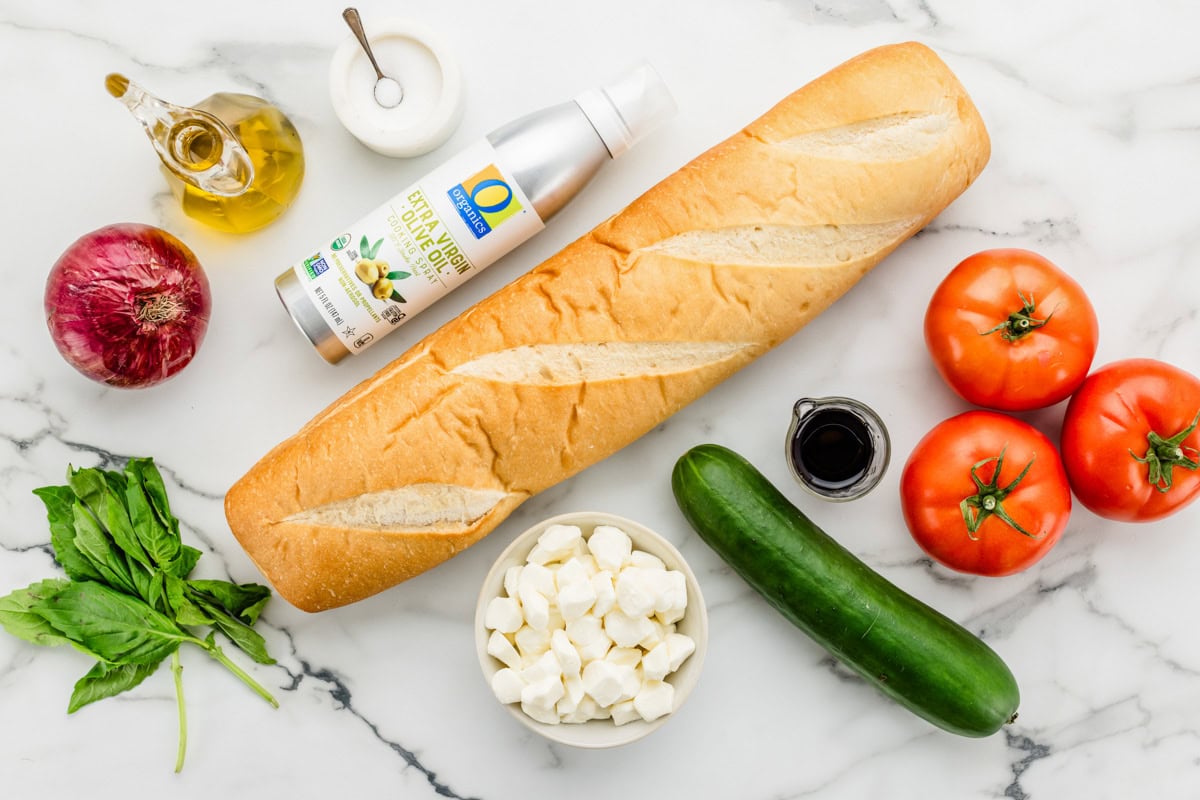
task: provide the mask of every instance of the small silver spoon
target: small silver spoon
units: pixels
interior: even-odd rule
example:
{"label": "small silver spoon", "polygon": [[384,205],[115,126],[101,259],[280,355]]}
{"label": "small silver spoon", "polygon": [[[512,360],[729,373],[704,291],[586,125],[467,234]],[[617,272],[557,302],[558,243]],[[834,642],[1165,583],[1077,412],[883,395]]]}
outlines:
{"label": "small silver spoon", "polygon": [[365,33],[359,13],[356,8],[351,7],[344,10],[343,17],[365,52],[377,75],[377,81],[374,88],[374,98],[381,107],[388,108],[394,108],[402,102],[404,94],[403,88],[398,81],[385,75],[380,68],[374,56]]}

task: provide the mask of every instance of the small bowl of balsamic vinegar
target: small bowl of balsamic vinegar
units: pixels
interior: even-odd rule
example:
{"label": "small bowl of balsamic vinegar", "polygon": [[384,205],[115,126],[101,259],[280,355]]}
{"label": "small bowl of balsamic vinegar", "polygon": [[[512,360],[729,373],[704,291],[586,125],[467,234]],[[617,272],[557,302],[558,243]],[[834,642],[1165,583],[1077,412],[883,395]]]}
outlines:
{"label": "small bowl of balsamic vinegar", "polygon": [[825,500],[844,501],[863,496],[878,484],[889,462],[890,443],[886,428],[877,414],[862,402],[843,397],[803,398],[795,404],[786,442],[786,459],[793,475],[804,488]]}

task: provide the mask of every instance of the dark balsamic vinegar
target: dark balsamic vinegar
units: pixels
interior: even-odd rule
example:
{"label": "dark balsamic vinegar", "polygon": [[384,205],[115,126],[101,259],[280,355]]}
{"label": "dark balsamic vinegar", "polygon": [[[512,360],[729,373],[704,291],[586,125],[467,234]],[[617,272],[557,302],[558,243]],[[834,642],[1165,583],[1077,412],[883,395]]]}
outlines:
{"label": "dark balsamic vinegar", "polygon": [[790,443],[792,459],[801,478],[817,489],[838,490],[852,485],[864,477],[874,455],[872,440],[866,423],[854,413],[838,408],[819,408],[804,418]]}

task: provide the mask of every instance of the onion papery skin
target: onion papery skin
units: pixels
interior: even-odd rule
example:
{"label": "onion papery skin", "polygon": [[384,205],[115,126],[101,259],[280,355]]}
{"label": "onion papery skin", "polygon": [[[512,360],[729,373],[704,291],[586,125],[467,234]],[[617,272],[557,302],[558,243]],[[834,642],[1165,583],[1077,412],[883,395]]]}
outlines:
{"label": "onion papery skin", "polygon": [[176,237],[156,227],[135,223],[109,225],[82,236],[63,253],[49,272],[44,302],[47,324],[57,349],[70,364],[87,377],[114,387],[139,388],[155,385],[178,373],[195,355],[205,335],[211,311],[211,295],[207,277],[192,251]]}

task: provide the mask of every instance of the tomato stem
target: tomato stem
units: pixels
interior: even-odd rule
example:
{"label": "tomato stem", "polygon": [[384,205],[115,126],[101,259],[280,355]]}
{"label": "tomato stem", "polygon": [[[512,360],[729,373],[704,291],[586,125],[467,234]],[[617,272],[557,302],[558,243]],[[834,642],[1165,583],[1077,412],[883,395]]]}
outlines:
{"label": "tomato stem", "polygon": [[1022,308],[1010,314],[1007,319],[989,330],[983,332],[979,335],[987,335],[1001,331],[1001,338],[1009,342],[1015,342],[1037,329],[1047,324],[1052,316],[1053,312],[1044,319],[1039,319],[1034,316],[1036,309],[1032,294],[1027,298],[1018,290],[1018,296],[1022,303]]}
{"label": "tomato stem", "polygon": [[[1011,483],[1003,487],[999,487],[999,479],[1003,464],[1006,447],[998,456],[985,459],[974,464],[969,472],[977,490],[976,494],[963,499],[960,504],[960,510],[967,528],[968,536],[973,542],[979,539],[978,530],[988,517],[995,516],[1020,533],[1031,538],[1040,538],[1041,534],[1032,534],[1027,531],[1009,515],[1003,505],[1003,500],[1013,491],[1029,472],[1036,457],[1030,459],[1021,472]],[[991,481],[985,484],[979,476],[978,470],[987,463],[996,462]]]}
{"label": "tomato stem", "polygon": [[1159,493],[1166,493],[1173,487],[1173,467],[1179,467],[1195,471],[1200,467],[1200,462],[1196,458],[1188,457],[1188,453],[1200,455],[1197,449],[1183,446],[1182,442],[1195,431],[1200,422],[1200,410],[1188,426],[1169,438],[1164,439],[1154,431],[1150,431],[1147,435],[1149,446],[1145,456],[1138,456],[1132,449],[1129,451],[1135,460],[1148,465],[1148,480]]}

